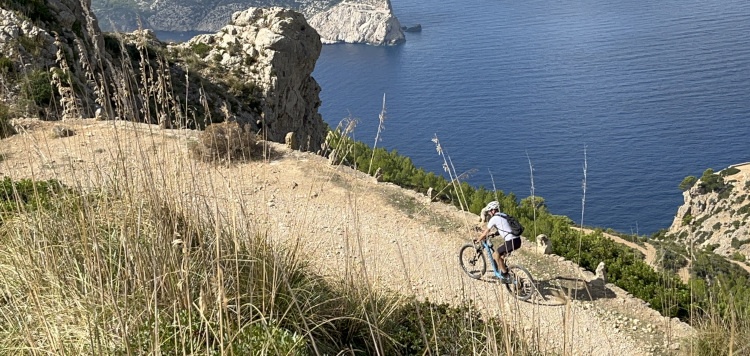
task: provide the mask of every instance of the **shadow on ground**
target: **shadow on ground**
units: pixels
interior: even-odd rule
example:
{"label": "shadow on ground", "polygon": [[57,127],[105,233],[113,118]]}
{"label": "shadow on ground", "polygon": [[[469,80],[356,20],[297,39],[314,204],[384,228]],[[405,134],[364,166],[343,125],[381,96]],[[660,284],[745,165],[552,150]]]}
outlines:
{"label": "shadow on ground", "polygon": [[[616,294],[610,289],[600,280],[594,280],[589,282],[583,279],[558,276],[548,280],[536,280],[535,285],[538,292],[529,302],[544,305],[563,305],[572,300],[583,301],[592,301],[600,299],[608,299],[615,298]],[[502,283],[496,279],[491,277],[481,279],[486,282],[496,284],[501,287],[504,287]]]}

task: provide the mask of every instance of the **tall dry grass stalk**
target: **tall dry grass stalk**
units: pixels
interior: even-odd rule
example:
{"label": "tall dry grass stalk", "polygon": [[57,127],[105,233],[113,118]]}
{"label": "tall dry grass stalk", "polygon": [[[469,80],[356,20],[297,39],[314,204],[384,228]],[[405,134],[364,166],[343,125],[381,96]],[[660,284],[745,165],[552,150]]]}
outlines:
{"label": "tall dry grass stalk", "polygon": [[378,117],[379,123],[377,131],[372,149],[372,154],[370,159],[370,163],[367,174],[369,175],[372,174],[371,170],[374,157],[378,142],[381,140],[380,135],[382,131],[385,127],[384,126],[384,122],[386,118],[386,96],[384,93],[382,103],[382,108],[380,113]]}
{"label": "tall dry grass stalk", "polygon": [[534,172],[534,168],[531,161],[530,157],[527,151],[527,160],[529,165],[530,183],[530,195],[533,206],[533,212],[532,221],[534,222],[533,227],[533,237],[536,238],[537,236],[537,227],[536,223],[537,219],[537,210],[539,206],[535,193]]}
{"label": "tall dry grass stalk", "polygon": [[435,145],[436,151],[443,161],[442,168],[449,175],[451,186],[453,187],[456,200],[459,202],[460,208],[463,211],[469,211],[468,203],[464,193],[460,185],[460,179],[461,175],[458,174],[449,155],[446,154],[436,134],[434,134],[432,141]]}

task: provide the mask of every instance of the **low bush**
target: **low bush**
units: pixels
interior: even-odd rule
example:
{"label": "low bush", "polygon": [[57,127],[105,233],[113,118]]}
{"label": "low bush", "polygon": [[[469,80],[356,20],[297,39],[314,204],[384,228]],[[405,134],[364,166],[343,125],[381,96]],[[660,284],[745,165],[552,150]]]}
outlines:
{"label": "low bush", "polygon": [[739,252],[735,252],[731,255],[731,259],[736,261],[743,262],[747,259],[746,258],[745,255]]}
{"label": "low bush", "polygon": [[10,108],[6,105],[0,102],[0,138],[5,138],[12,135],[16,133],[15,130],[11,124],[10,119],[11,121]]}
{"label": "low bush", "polygon": [[24,179],[17,181],[13,181],[9,177],[5,177],[0,183],[0,212],[18,212],[24,210],[34,210],[40,207],[48,207],[54,199],[58,198],[65,190],[64,186],[56,180],[42,181],[35,181],[28,179]]}
{"label": "low bush", "polygon": [[697,181],[697,177],[693,176],[688,176],[683,179],[683,180],[679,185],[679,189],[682,191],[686,191],[690,189]]}
{"label": "low bush", "polygon": [[225,122],[211,124],[201,133],[199,141],[191,144],[190,149],[195,158],[205,161],[212,162],[228,162],[249,160],[262,157],[264,146],[258,142],[256,134],[250,129],[249,125],[242,126],[236,122]]}
{"label": "low bush", "polygon": [[40,69],[31,71],[23,81],[21,89],[24,97],[40,107],[45,107],[49,105],[53,98],[53,88],[51,84],[51,78],[48,72]]}
{"label": "low bush", "polygon": [[11,59],[2,55],[0,55],[0,74],[4,74],[11,73],[14,71],[14,67],[13,63]]}
{"label": "low bush", "polygon": [[722,170],[720,173],[721,176],[724,177],[730,176],[736,174],[740,172],[741,171],[737,168],[735,167],[729,167],[729,168]]}
{"label": "low bush", "polygon": [[192,51],[197,55],[202,58],[206,56],[211,49],[212,48],[208,45],[204,43],[194,43],[191,47]]}

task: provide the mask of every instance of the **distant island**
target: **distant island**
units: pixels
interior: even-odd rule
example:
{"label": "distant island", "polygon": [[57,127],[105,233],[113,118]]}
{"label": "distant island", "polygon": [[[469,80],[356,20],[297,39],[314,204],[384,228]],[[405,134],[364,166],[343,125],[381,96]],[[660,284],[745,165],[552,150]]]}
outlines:
{"label": "distant island", "polygon": [[215,32],[229,23],[233,13],[255,7],[282,7],[291,9],[302,13],[312,27],[320,34],[322,43],[361,43],[375,45],[396,45],[405,42],[404,30],[393,12],[390,0],[355,0],[351,1],[331,0],[266,0],[256,1],[238,0],[229,2],[216,0],[186,3],[179,0],[156,0],[138,1],[92,0],[91,7],[100,22],[103,31],[131,32],[141,28],[162,31],[186,32],[190,31]]}

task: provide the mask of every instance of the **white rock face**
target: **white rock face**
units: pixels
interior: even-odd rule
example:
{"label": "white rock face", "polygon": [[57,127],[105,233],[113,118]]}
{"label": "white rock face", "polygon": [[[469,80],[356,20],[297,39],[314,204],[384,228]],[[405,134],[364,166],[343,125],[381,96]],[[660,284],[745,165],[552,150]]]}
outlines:
{"label": "white rock face", "polygon": [[299,143],[299,149],[315,151],[320,148],[326,133],[326,126],[317,110],[320,105],[320,87],[311,75],[322,48],[319,36],[299,12],[278,7],[270,8],[252,8],[233,14],[231,23],[216,33],[197,36],[181,46],[190,48],[198,44],[205,44],[211,48],[204,56],[203,60],[209,63],[219,60],[219,64],[243,83],[254,83],[258,96],[263,98],[261,105],[261,116],[255,124],[266,139],[277,142],[284,142],[288,133],[293,132]]}
{"label": "white rock face", "polygon": [[405,42],[405,37],[399,21],[393,14],[392,8],[389,0],[370,0],[358,2],[343,2],[326,11],[313,15],[308,22],[319,32],[323,43],[336,43],[340,42],[351,43],[366,43],[376,45],[395,45]]}
{"label": "white rock face", "polygon": [[139,1],[135,4],[126,4],[116,7],[111,6],[107,0],[93,0],[93,6],[98,16],[102,18],[105,25],[111,24],[121,31],[133,31],[139,27],[138,18],[143,27],[155,30],[178,31],[216,31],[227,24],[232,13],[252,7],[268,7],[279,6],[294,10],[304,14],[308,21],[320,34],[324,43],[348,42],[353,43],[364,43],[376,45],[392,45],[404,42],[405,38],[398,19],[394,15],[389,0],[208,0],[187,2],[183,0],[149,0]]}

